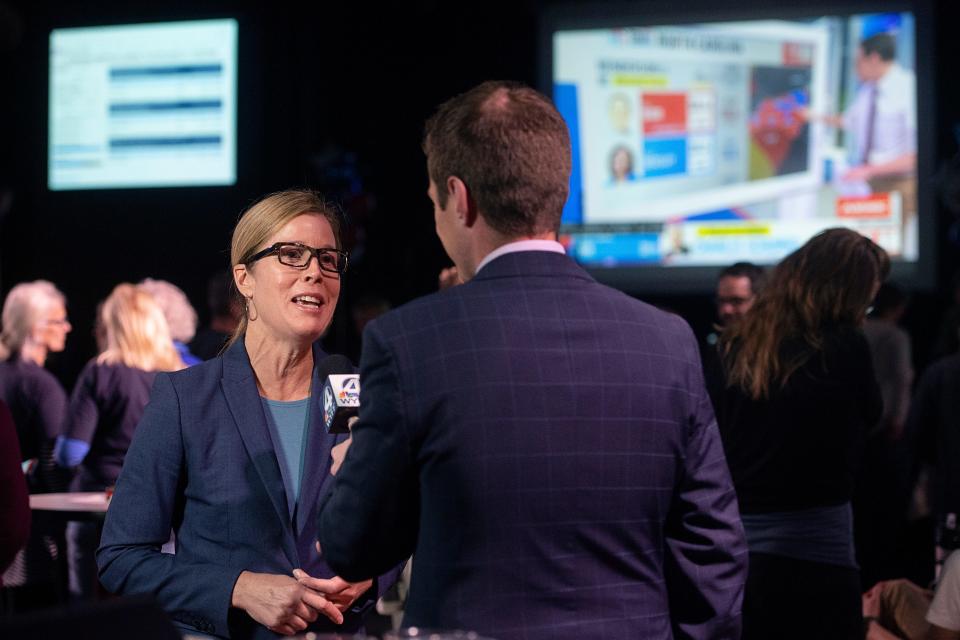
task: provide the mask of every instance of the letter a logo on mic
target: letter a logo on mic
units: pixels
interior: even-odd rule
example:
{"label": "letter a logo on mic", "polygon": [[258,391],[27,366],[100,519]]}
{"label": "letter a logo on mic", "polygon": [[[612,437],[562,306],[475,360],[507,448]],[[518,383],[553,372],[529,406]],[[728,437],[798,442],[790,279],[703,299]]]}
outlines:
{"label": "letter a logo on mic", "polygon": [[322,397],[324,425],[328,433],[345,433],[349,431],[347,424],[349,418],[358,414],[359,404],[359,376],[355,374],[330,374],[324,384]]}

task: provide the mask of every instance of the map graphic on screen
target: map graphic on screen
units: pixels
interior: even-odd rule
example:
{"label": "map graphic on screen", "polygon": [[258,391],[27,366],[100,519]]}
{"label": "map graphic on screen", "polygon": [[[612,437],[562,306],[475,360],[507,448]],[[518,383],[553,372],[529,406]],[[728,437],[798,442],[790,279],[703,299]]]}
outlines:
{"label": "map graphic on screen", "polygon": [[237,21],[229,19],[53,30],[50,39],[48,183],[50,190],[150,187],[233,185],[236,180]]}

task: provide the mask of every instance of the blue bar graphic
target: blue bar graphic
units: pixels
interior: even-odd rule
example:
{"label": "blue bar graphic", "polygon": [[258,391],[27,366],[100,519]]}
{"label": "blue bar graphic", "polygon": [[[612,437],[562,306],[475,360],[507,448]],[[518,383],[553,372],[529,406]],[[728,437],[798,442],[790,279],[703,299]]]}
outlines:
{"label": "blue bar graphic", "polygon": [[167,102],[121,103],[109,105],[109,111],[114,114],[121,113],[139,112],[176,111],[222,109],[222,100],[218,99],[212,99],[210,100],[202,100]]}
{"label": "blue bar graphic", "polygon": [[151,138],[111,139],[109,143],[111,149],[128,149],[134,147],[163,147],[184,146],[217,145],[221,144],[221,136],[217,135],[199,136],[175,137]]}
{"label": "blue bar graphic", "polygon": [[223,71],[221,63],[213,64],[182,65],[168,66],[138,67],[117,68],[111,69],[109,73],[111,79],[116,79],[136,77],[147,77],[168,76],[202,74],[219,74]]}

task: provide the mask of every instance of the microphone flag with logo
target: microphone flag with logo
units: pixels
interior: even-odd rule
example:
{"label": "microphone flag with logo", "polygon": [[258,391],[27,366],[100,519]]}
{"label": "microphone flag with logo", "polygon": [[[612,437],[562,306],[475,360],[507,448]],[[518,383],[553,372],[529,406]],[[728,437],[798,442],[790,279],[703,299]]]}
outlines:
{"label": "microphone flag with logo", "polygon": [[359,413],[359,394],[360,388],[359,377],[349,359],[341,355],[330,355],[320,363],[318,370],[319,374],[325,377],[322,388],[321,400],[323,424],[328,433],[349,433],[348,420]]}

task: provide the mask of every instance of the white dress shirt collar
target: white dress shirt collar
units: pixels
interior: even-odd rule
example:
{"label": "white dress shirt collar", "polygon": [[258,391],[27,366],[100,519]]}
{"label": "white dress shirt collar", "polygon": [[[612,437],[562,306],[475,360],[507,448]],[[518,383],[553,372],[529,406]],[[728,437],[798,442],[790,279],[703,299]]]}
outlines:
{"label": "white dress shirt collar", "polygon": [[553,240],[521,240],[502,245],[486,255],[477,267],[476,272],[479,273],[482,268],[495,259],[501,256],[511,253],[529,251],[545,251],[564,254],[565,250],[562,244]]}

